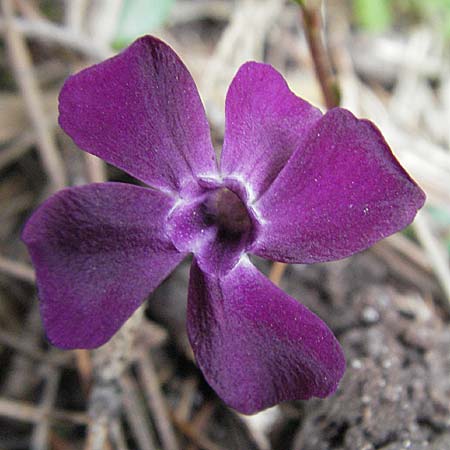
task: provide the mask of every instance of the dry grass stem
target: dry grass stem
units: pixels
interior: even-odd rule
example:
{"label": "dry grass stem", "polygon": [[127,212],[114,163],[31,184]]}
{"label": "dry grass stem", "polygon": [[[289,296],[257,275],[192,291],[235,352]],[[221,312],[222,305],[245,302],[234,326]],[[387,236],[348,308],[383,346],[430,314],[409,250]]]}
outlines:
{"label": "dry grass stem", "polygon": [[110,425],[110,438],[113,444],[115,449],[120,450],[128,450],[129,448],[126,441],[125,432],[119,419],[111,421],[113,422]]}
{"label": "dry grass stem", "polygon": [[84,349],[75,349],[74,352],[77,369],[79,374],[83,390],[86,397],[89,393],[91,388],[92,380],[92,370],[93,372],[91,357],[89,351]]}
{"label": "dry grass stem", "polygon": [[[95,61],[105,59],[113,54],[112,50],[106,47],[101,47],[93,44],[92,40],[84,35],[75,33],[69,29],[56,25],[49,21],[45,20],[37,20],[31,21],[26,19],[14,18],[11,21],[17,31],[30,38],[35,38],[44,42],[57,44],[72,49],[81,53],[87,57]],[[6,21],[0,17],[0,32],[6,30]]]}
{"label": "dry grass stem", "polygon": [[20,354],[34,361],[48,364],[54,367],[67,366],[71,359],[70,355],[62,354],[54,355],[50,355],[44,352],[35,346],[28,343],[22,339],[18,338],[16,334],[10,333],[4,330],[0,329],[0,343],[15,350]]}
{"label": "dry grass stem", "polygon": [[25,153],[29,151],[31,147],[35,144],[36,140],[35,134],[32,132],[24,132],[23,134],[3,148],[0,154],[0,170],[15,162],[21,158]]}
{"label": "dry grass stem", "polygon": [[84,156],[87,174],[87,178],[89,182],[93,183],[104,182],[107,178],[105,165],[102,160],[95,156],[88,153],[84,153],[83,157]]}
{"label": "dry grass stem", "polygon": [[327,110],[339,106],[339,89],[333,73],[329,57],[322,38],[323,29],[320,4],[321,6],[321,1],[313,2],[313,5],[309,6],[304,2],[300,2],[305,33],[314,65],[316,76],[319,82]]}
{"label": "dry grass stem", "polygon": [[20,262],[6,258],[0,255],[0,272],[27,282],[33,284],[35,283],[35,275],[34,271],[32,267]]}
{"label": "dry grass stem", "polygon": [[434,270],[436,276],[444,292],[449,303],[450,303],[450,271],[448,254],[444,253],[441,245],[431,230],[426,212],[422,211],[417,215],[414,226],[417,236],[427,253]]}
{"label": "dry grass stem", "polygon": [[168,409],[161,391],[160,383],[149,352],[143,348],[139,349],[138,370],[138,376],[148,404],[154,418],[156,427],[158,431],[164,450],[180,450],[173,428],[172,428]]}
{"label": "dry grass stem", "polygon": [[279,286],[287,266],[287,264],[280,262],[274,262],[271,267],[269,275],[269,279],[276,285]]}
{"label": "dry grass stem", "polygon": [[81,35],[83,22],[87,11],[89,0],[65,0],[66,5],[64,10],[65,12],[65,21],[66,27],[73,31],[76,35]]}
{"label": "dry grass stem", "polygon": [[50,422],[49,418],[53,410],[56,399],[60,378],[60,371],[50,366],[46,366],[44,371],[45,385],[42,396],[42,399],[39,406],[41,413],[41,419],[35,426],[31,437],[30,450],[45,450],[49,448]]}
{"label": "dry grass stem", "polygon": [[132,433],[140,449],[145,450],[153,450],[157,449],[156,441],[152,429],[151,421],[146,410],[144,409],[140,394],[139,389],[135,381],[131,376],[126,374],[121,378],[120,383],[122,390],[122,400],[125,414]]}
{"label": "dry grass stem", "polygon": [[33,73],[33,68],[31,58],[22,35],[16,29],[14,24],[12,3],[11,0],[2,0],[1,4],[4,18],[4,35],[15,76],[20,89],[32,123],[35,130],[39,149],[42,161],[54,190],[64,187],[66,183],[65,169],[61,158],[59,154],[50,128],[46,118],[40,91]]}
{"label": "dry grass stem", "polygon": [[6,399],[7,398],[0,397],[0,416],[25,422],[34,423],[39,423],[43,417],[47,417],[53,422],[67,422],[76,425],[87,425],[89,422],[89,418],[85,413],[81,413],[61,410],[59,409],[54,409],[46,415],[43,416],[42,410],[31,403]]}
{"label": "dry grass stem", "polygon": [[230,2],[223,0],[213,0],[201,2],[191,0],[178,3],[176,8],[173,8],[170,15],[170,21],[171,25],[179,24],[202,19],[223,20],[227,20],[231,14],[233,6]]}
{"label": "dry grass stem", "polygon": [[175,416],[172,416],[174,422],[176,426],[180,431],[182,433],[199,448],[203,450],[225,450],[220,446],[211,441],[208,437],[201,433],[188,422],[180,419]]}
{"label": "dry grass stem", "polygon": [[109,426],[119,415],[121,404],[121,394],[120,379],[130,364],[133,353],[132,351],[136,336],[137,330],[142,321],[143,307],[140,307],[113,337],[109,342],[92,352],[93,372],[94,384],[92,388],[89,403],[89,415],[92,419],[89,426],[85,450],[100,450],[106,445],[109,432]]}

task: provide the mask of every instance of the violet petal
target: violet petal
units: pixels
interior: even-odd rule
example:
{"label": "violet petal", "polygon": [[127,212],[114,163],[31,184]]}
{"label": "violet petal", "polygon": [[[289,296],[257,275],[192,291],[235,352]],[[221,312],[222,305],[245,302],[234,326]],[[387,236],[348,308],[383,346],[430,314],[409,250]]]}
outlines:
{"label": "violet petal", "polygon": [[339,344],[324,322],[304,306],[280,290],[266,278],[244,257],[232,271],[222,278],[211,276],[202,271],[195,260],[191,269],[188,306],[188,334],[197,362],[209,384],[228,405],[243,413],[250,414],[284,401],[296,399],[307,399],[313,396],[324,398],[335,391],[345,369],[345,359]]}
{"label": "violet petal", "polygon": [[170,47],[154,37],[147,36],[139,39],[118,55],[68,78],[60,94],[60,125],[79,147],[118,167],[151,186],[179,191],[182,186],[191,182],[196,175],[216,173],[215,155],[211,141],[209,127],[201,101],[194,82],[188,70]]}
{"label": "violet petal", "polygon": [[321,118],[321,112],[291,92],[286,82],[280,74],[268,64],[249,62],[240,67],[227,92],[224,146],[221,158],[221,171],[225,177],[236,177],[245,182],[251,190],[251,201],[260,196],[268,187],[294,151],[303,143],[309,129]]}
{"label": "violet petal", "polygon": [[417,211],[424,203],[425,195],[399,164],[377,128],[370,121],[357,119],[349,112],[339,107],[328,112],[311,132],[306,144],[296,152],[271,186],[255,205],[263,219],[263,226],[250,252],[266,258],[293,263],[310,263],[340,259],[367,248],[378,241],[408,225],[414,218]]}
{"label": "violet petal", "polygon": [[166,217],[175,200],[155,190],[118,183],[101,183],[66,189],[49,198],[33,215],[26,225],[22,237],[28,248],[36,271],[41,311],[46,331],[51,342],[60,348],[94,348],[106,342],[122,325],[153,289],[157,287],[182,259],[184,255],[177,251],[167,237],[165,231]]}

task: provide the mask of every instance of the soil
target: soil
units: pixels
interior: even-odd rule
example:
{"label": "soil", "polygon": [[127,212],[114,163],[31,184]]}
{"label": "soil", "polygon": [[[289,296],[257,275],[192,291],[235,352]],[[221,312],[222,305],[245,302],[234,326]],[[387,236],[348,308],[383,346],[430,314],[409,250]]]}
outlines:
{"label": "soil", "polygon": [[[450,330],[445,313],[400,279],[393,278],[384,261],[368,251],[343,261],[307,266],[288,266],[281,287],[322,317],[333,330],[343,346],[347,359],[347,371],[336,394],[329,399],[281,405],[281,414],[273,425],[270,435],[273,448],[279,450],[291,449],[296,450],[420,450],[425,449],[450,450]],[[185,299],[187,290],[188,268],[186,263],[155,294],[149,303],[149,311],[153,317],[163,321],[170,329],[182,352],[189,352],[184,326]],[[251,448],[235,446],[224,438],[228,449]],[[255,261],[264,272],[269,266],[263,261]],[[222,424],[211,425],[212,431]]]}

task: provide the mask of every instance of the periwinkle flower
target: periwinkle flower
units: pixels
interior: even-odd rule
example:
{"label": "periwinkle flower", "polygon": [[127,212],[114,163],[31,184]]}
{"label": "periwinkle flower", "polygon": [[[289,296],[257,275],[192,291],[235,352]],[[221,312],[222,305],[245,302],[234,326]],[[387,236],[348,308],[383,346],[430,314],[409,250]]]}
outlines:
{"label": "periwinkle flower", "polygon": [[189,72],[171,48],[154,37],[143,37],[117,56],[68,78],[60,94],[60,125],[78,146],[127,172],[150,187],[108,182],[64,189],[47,200],[28,221],[23,234],[36,270],[42,316],[50,342],[62,348],[94,348],[106,342],[148,296],[190,252],[194,255],[190,276],[187,319],[188,333],[195,357],[207,381],[227,404],[244,413],[252,413],[285,400],[327,396],[335,391],[345,368],[344,355],[335,337],[319,318],[264,277],[251,263],[247,254],[289,263],[312,263],[340,259],[358,252],[409,224],[424,201],[424,194],[398,163],[377,128],[370,121],[356,119],[351,113],[338,107],[324,114],[292,93],[280,74],[268,65],[249,61],[240,68],[227,93],[224,145],[218,169],[203,106]]}

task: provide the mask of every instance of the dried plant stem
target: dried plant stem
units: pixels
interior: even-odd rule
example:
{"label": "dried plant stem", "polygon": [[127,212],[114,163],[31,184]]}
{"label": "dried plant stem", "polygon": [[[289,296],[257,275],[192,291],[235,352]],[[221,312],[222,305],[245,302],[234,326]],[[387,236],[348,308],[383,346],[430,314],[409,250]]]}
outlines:
{"label": "dried plant stem", "polygon": [[34,270],[29,266],[19,262],[11,260],[0,255],[0,271],[6,274],[27,282],[34,284],[35,282],[35,277]]}
{"label": "dried plant stem", "polygon": [[185,23],[196,20],[207,19],[221,20],[224,21],[228,19],[232,13],[233,4],[226,0],[210,0],[206,2],[200,2],[193,0],[195,1],[188,1],[180,2],[171,12],[169,20],[171,25]]}
{"label": "dried plant stem", "polygon": [[124,431],[121,424],[120,420],[116,419],[118,420],[113,420],[111,424],[110,425],[110,438],[114,445],[114,448],[118,450],[128,450],[128,446],[127,445]]}
{"label": "dried plant stem", "polygon": [[62,159],[59,154],[49,125],[46,118],[40,91],[33,73],[31,58],[22,35],[15,29],[13,18],[13,9],[11,0],[2,0],[1,5],[4,18],[4,35],[12,65],[14,72],[32,123],[35,130],[38,143],[38,147],[43,164],[50,180],[52,189],[55,190],[62,188],[66,183],[66,177]]}
{"label": "dried plant stem", "polygon": [[385,242],[381,242],[372,246],[370,251],[383,259],[391,271],[395,273],[412,285],[416,286],[420,290],[434,294],[439,294],[439,288],[438,284],[432,276],[415,267],[411,262],[407,260],[392,247]]}
{"label": "dried plant stem", "polygon": [[85,450],[103,450],[107,444],[108,429],[109,423],[107,416],[103,416],[95,417],[92,421],[89,426],[88,436],[85,448]]}
{"label": "dried plant stem", "polygon": [[85,395],[88,395],[90,391],[92,380],[92,363],[89,351],[82,349],[78,349],[73,351],[74,352],[77,369],[80,377],[83,390]]}
{"label": "dried plant stem", "polygon": [[87,174],[87,178],[89,182],[94,183],[102,182],[106,181],[106,173],[105,166],[102,160],[95,156],[88,153],[84,153],[84,156]]}
{"label": "dried plant stem", "polygon": [[327,109],[330,109],[339,106],[339,91],[332,69],[329,57],[322,38],[322,34],[323,28],[320,8],[321,4],[321,0],[315,0],[311,1],[299,1],[302,12],[305,33],[314,65],[316,76],[320,85]]}
{"label": "dried plant stem", "polygon": [[83,20],[85,16],[88,6],[88,0],[66,0],[65,11],[65,22],[67,27],[75,32],[80,32],[82,28]]}
{"label": "dried plant stem", "polygon": [[48,355],[42,351],[37,347],[24,340],[16,335],[17,334],[10,333],[4,330],[0,329],[0,344],[7,346],[13,349],[22,355],[39,362],[44,362],[56,367],[59,366],[66,365],[69,361],[65,356],[56,358]]}
{"label": "dried plant stem", "polygon": [[[177,416],[179,423],[183,423],[184,422],[188,423],[191,430],[195,430],[196,434],[199,435],[199,441],[196,443],[198,444],[202,442],[209,445],[214,449],[216,447],[214,443],[209,441],[208,439],[204,437],[204,431],[211,419],[214,413],[216,405],[214,402],[206,402],[201,408],[189,422],[187,418],[183,419],[179,416]],[[190,450],[197,450],[198,447],[192,442],[188,448]],[[208,450],[208,446],[204,448]]]}
{"label": "dried plant stem", "polygon": [[427,216],[425,211],[419,211],[414,222],[414,226],[417,236],[427,253],[437,279],[441,286],[449,303],[450,303],[450,272],[448,255],[444,252],[442,246],[432,232],[429,225]]}
{"label": "dried plant stem", "polygon": [[287,264],[280,262],[274,262],[271,267],[270,273],[269,274],[269,278],[275,285],[279,286],[280,283],[284,273],[287,266]]}
{"label": "dried plant stem", "polygon": [[193,407],[194,399],[197,390],[198,382],[198,378],[191,377],[184,381],[182,385],[181,393],[179,401],[176,410],[174,414],[182,420],[188,420]]}
{"label": "dried plant stem", "polygon": [[54,432],[50,432],[50,449],[53,450],[77,450],[78,448],[79,447],[76,448],[70,443]]}
{"label": "dried plant stem", "polygon": [[199,448],[205,450],[223,450],[223,448],[212,442],[209,438],[198,432],[198,430],[192,426],[189,422],[182,420],[174,415],[173,420],[178,429]]}
{"label": "dried plant stem", "polygon": [[46,384],[43,393],[40,408],[42,419],[36,424],[31,437],[31,444],[30,446],[31,450],[46,450],[48,446],[50,430],[50,423],[49,416],[53,408],[54,403],[56,399],[60,376],[59,370],[56,369],[48,365],[45,369],[45,374]]}
{"label": "dried plant stem", "polygon": [[428,254],[420,246],[404,235],[400,233],[397,233],[387,238],[384,242],[389,245],[412,262],[423,270],[428,273],[432,273],[432,266]]}
{"label": "dried plant stem", "polygon": [[[93,42],[85,36],[74,32],[70,29],[56,25],[49,21],[45,20],[28,20],[15,17],[12,21],[17,31],[22,33],[28,37],[32,37],[47,42],[54,43],[71,48],[82,53],[93,60],[102,60],[112,55],[112,51],[107,48],[103,48],[93,45]],[[5,30],[6,24],[4,20],[0,17],[0,31]]]}
{"label": "dried plant stem", "polygon": [[35,136],[33,132],[27,131],[17,138],[12,142],[2,148],[0,155],[0,170],[9,165],[13,163],[22,157],[30,148],[36,141]]}
{"label": "dried plant stem", "polygon": [[[43,416],[41,409],[30,403],[26,402],[10,400],[0,397],[0,416],[6,417],[10,419],[14,419],[25,422],[36,423],[40,422],[42,420]],[[89,421],[87,414],[54,409],[48,413],[48,417],[53,421],[62,422],[67,422],[78,425],[87,425]]]}
{"label": "dried plant stem", "polygon": [[153,414],[155,422],[164,450],[180,450],[173,428],[171,424],[169,413],[162,394],[158,378],[149,352],[141,347],[138,362],[138,375],[146,396],[149,407]]}
{"label": "dried plant stem", "polygon": [[[322,21],[320,8],[321,4],[321,0],[312,0],[308,1],[296,0],[302,11],[303,20],[305,33],[314,65],[315,73],[321,88],[327,110],[339,106],[339,91],[337,83],[333,73],[329,57],[322,38]],[[272,266],[269,277],[272,282],[277,285],[280,283],[287,265],[280,262],[275,262]]]}
{"label": "dried plant stem", "polygon": [[89,415],[92,419],[89,426],[85,450],[103,450],[108,443],[109,427],[119,414],[122,401],[121,394],[120,379],[130,363],[133,352],[132,351],[138,327],[142,320],[143,310],[141,306],[122,327],[112,339],[106,344],[92,352],[93,372],[95,382],[92,389],[89,404]]}
{"label": "dried plant stem", "polygon": [[144,408],[139,395],[139,391],[135,381],[130,375],[125,375],[121,378],[120,382],[123,394],[123,405],[128,423],[136,441],[139,445],[140,450],[155,450],[157,447],[154,436],[152,432],[151,423],[147,412]]}

